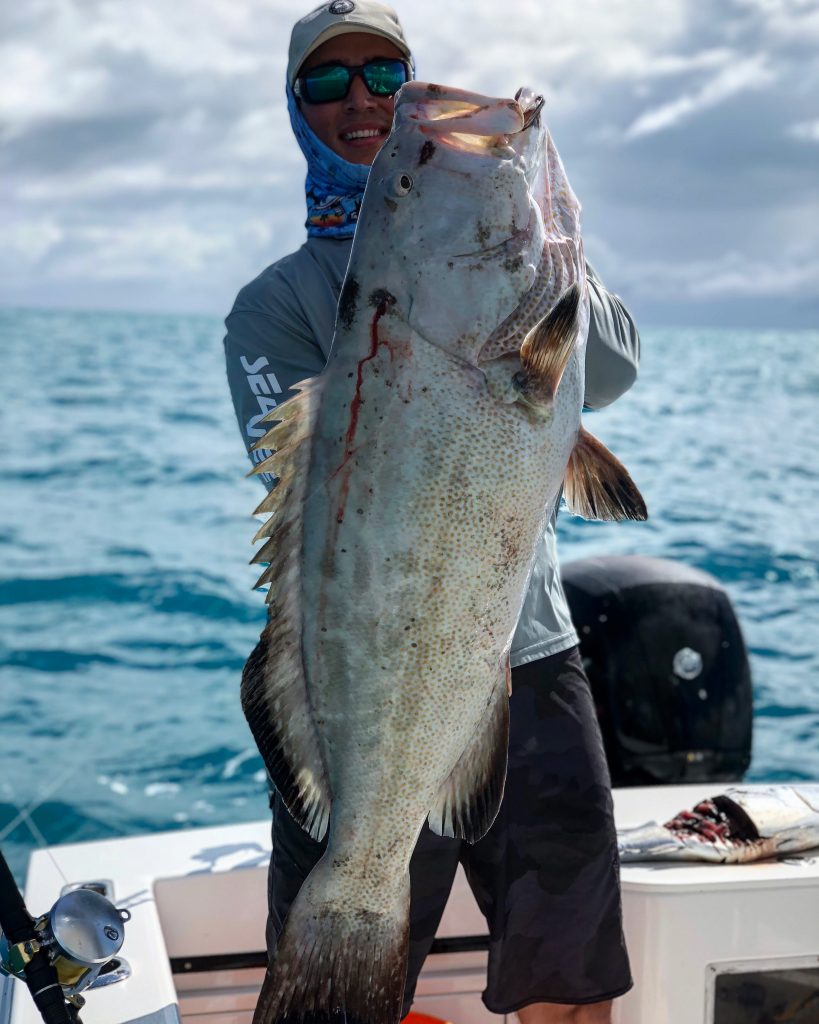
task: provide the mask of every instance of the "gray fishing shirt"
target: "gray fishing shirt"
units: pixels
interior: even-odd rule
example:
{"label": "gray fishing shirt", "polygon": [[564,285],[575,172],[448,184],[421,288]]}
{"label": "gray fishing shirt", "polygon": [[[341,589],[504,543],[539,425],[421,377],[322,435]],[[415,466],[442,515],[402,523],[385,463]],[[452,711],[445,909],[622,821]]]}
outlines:
{"label": "gray fishing shirt", "polygon": [[[323,371],[333,338],[337,304],[352,245],[352,239],[310,238],[298,251],[277,261],[241,290],[226,321],[227,333],[224,341],[228,381],[243,440],[248,450],[267,430],[260,420],[287,397],[292,386]],[[604,408],[627,390],[636,379],[640,344],[635,324],[618,297],[607,291],[589,266],[591,309],[586,359],[585,406],[591,409]],[[578,642],[561,583],[555,537],[556,509],[539,544],[531,579],[511,646],[512,667],[566,650]],[[258,462],[268,453],[251,453],[251,459]],[[274,479],[261,477],[269,489]]]}

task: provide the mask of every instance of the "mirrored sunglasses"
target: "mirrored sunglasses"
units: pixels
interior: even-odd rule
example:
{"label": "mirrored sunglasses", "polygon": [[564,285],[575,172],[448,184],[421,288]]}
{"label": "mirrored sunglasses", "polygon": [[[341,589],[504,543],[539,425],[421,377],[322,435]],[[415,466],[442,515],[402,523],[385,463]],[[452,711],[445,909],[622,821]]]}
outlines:
{"label": "mirrored sunglasses", "polygon": [[354,76],[360,75],[369,93],[377,97],[390,97],[411,77],[411,68],[408,62],[400,59],[377,59],[358,66],[350,66],[338,63],[320,65],[297,77],[294,83],[294,95],[311,104],[320,104],[341,100],[348,95]]}

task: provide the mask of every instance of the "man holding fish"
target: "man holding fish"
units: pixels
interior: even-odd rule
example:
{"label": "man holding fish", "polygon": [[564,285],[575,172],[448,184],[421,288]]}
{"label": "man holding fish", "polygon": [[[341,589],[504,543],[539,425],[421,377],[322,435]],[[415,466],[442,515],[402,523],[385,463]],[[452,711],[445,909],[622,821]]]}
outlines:
{"label": "man holding fish", "polygon": [[394,113],[394,94],[415,75],[412,56],[394,11],[375,0],[335,0],[317,8],[293,26],[286,79],[291,125],[307,161],[308,241],[242,289],[227,320],[226,365],[237,418],[257,469],[273,489],[259,510],[272,513],[258,561],[268,562],[270,621],[244,672],[242,703],[274,784],[268,944],[273,957],[254,1022],[343,1020],[387,1024],[406,1014],[460,861],[490,928],[486,1005],[494,1014],[517,1013],[523,1024],[599,1024],[610,1020],[611,1001],[632,985],[621,927],[616,841],[605,757],[558,570],[554,525],[561,484],[570,508],[592,518],[645,518],[645,507],[622,465],[579,425],[580,406],[604,407],[632,386],[640,343],[630,315],[583,260],[577,203],[541,118],[542,99],[525,90],[506,102],[439,86],[406,85]]}

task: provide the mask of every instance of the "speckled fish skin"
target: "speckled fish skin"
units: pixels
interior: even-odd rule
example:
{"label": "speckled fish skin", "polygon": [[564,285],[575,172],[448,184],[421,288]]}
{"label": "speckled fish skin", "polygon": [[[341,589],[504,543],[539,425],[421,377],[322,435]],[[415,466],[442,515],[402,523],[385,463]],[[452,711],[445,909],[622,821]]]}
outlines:
{"label": "speckled fish skin", "polygon": [[[538,540],[557,497],[580,426],[588,304],[578,207],[533,94],[520,94],[520,103],[411,82],[396,101],[394,128],[371,170],[341,299],[332,354],[325,372],[298,400],[304,406],[258,444],[285,449],[261,470],[278,472],[285,495],[261,506],[275,512],[277,499],[300,505],[260,532],[268,536],[271,621],[244,674],[243,700],[248,720],[291,813],[318,838],[329,824],[327,850],[291,909],[254,1018],[257,1024],[336,1009],[372,1024],[398,1019],[406,951],[409,858],[427,815],[434,829],[475,840],[489,827],[502,793],[508,728],[508,654]],[[521,343],[573,284],[577,298],[571,333],[573,348],[555,394],[542,404],[521,402]],[[288,473],[288,460],[300,453],[305,473]],[[299,685],[307,689],[306,709],[297,700]]]}
{"label": "speckled fish skin", "polygon": [[[533,421],[517,406],[492,397],[494,366],[485,364],[481,350],[531,289],[534,267],[543,268],[544,233],[524,159],[538,156],[548,136],[542,127],[529,129],[517,150],[499,157],[452,148],[434,130],[426,134],[415,119],[437,113],[434,100],[412,103],[424,86],[404,91],[396,109],[396,127],[372,170],[347,276],[333,354],[325,374],[310,472],[317,493],[305,507],[304,575],[306,676],[317,684],[316,713],[323,718],[328,759],[333,759],[331,849],[343,821],[346,850],[361,842],[361,857],[383,850],[386,877],[371,876],[375,901],[403,875],[412,847],[439,787],[476,731],[493,693],[505,693],[505,659],[525,591],[536,541],[559,487],[577,431],[582,395],[582,360],[577,357],[563,379],[551,422]],[[578,279],[578,267],[567,262],[563,231],[548,276],[569,284]],[[524,332],[541,317],[529,312],[508,347],[519,349]],[[400,196],[402,175],[412,177],[412,189]],[[578,207],[565,185],[568,212]],[[505,385],[514,373],[498,367]]]}

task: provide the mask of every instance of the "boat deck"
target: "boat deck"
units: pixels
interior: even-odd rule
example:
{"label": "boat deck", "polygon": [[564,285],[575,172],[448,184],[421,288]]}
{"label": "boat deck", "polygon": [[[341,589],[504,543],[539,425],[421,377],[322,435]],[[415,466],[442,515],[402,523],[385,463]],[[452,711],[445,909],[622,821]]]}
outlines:
{"label": "boat deck", "polygon": [[[133,971],[129,979],[89,993],[82,1015],[85,1024],[249,1024],[263,972],[267,865],[270,851],[268,821],[55,847],[31,856],[25,898],[33,913],[48,909],[67,882],[107,881],[115,904],[132,912],[122,953]],[[797,971],[819,967],[819,851],[782,861],[730,866],[686,863],[624,865],[622,875],[626,934],[636,982],[635,990],[618,1003],[617,1019],[632,1024],[711,1024],[706,970],[712,964],[773,961]],[[477,1024],[504,1019],[487,1012],[480,1001],[486,965],[486,926],[460,871],[430,956],[419,981],[416,1009],[461,1024]],[[614,791],[618,827],[634,827],[652,819],[662,821],[727,787],[709,784]],[[37,1018],[23,986],[15,985],[10,1024],[36,1024]],[[0,990],[0,1023],[5,1021]]]}

